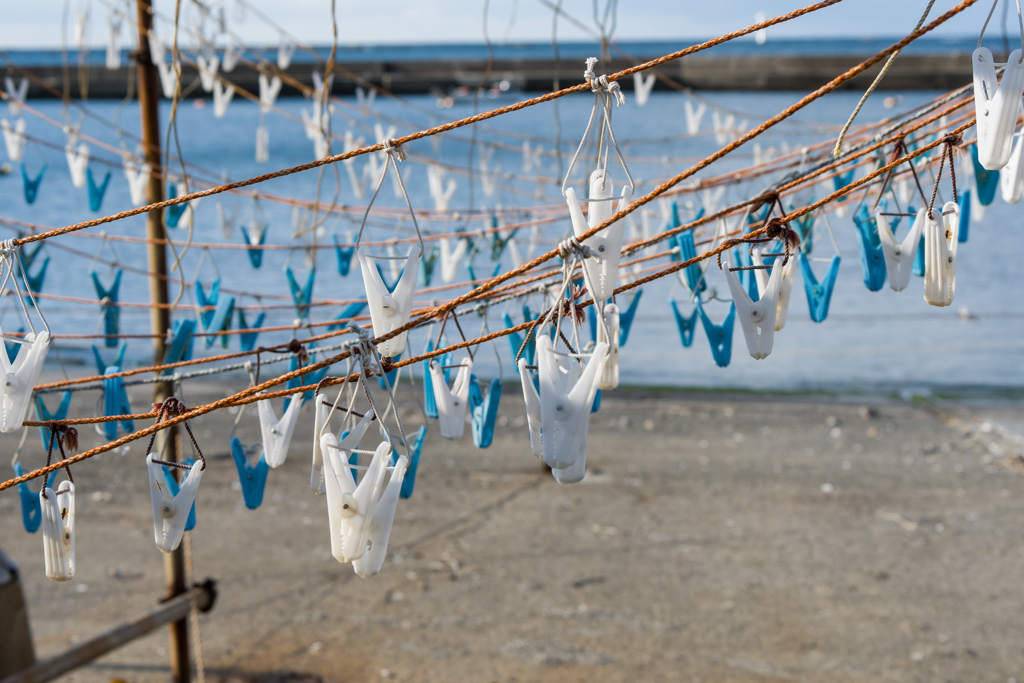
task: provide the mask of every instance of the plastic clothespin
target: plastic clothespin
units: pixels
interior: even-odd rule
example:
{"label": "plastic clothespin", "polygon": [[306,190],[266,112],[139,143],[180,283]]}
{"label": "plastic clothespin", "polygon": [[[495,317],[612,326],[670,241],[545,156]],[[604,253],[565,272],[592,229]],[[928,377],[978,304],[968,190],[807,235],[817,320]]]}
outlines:
{"label": "plastic clothespin", "polygon": [[469,248],[471,242],[466,238],[460,238],[454,250],[450,247],[450,243],[447,237],[442,237],[439,241],[442,281],[445,283],[450,283],[456,278],[458,266]]}
{"label": "plastic clothespin", "polygon": [[89,159],[89,146],[82,142],[76,150],[70,146],[65,149],[66,158],[74,187],[79,188],[85,186]]}
{"label": "plastic clothespin", "polygon": [[[238,325],[238,329],[246,329],[259,328],[263,325],[266,315],[265,311],[261,311],[254,324],[250,327],[246,319],[242,308],[237,308]],[[240,347],[244,351],[252,351],[255,347],[259,332],[248,332],[239,334]]]}
{"label": "plastic clothespin", "polygon": [[91,168],[87,168],[86,173],[90,210],[96,212],[100,211],[107,187],[111,178],[111,173],[107,171],[102,183],[96,184]]}
{"label": "plastic clothespin", "polygon": [[[1004,201],[1011,204],[1018,203],[1024,194],[1024,137],[1020,137],[1014,147],[1008,161],[1000,173],[1000,185],[1001,195]],[[969,196],[968,192],[964,192],[963,196]]]}
{"label": "plastic clothespin", "polygon": [[25,135],[26,121],[22,118],[17,120],[13,126],[5,119],[0,120],[0,128],[3,132],[5,144],[9,158],[13,162],[17,162],[22,161],[25,149],[28,141]]}
{"label": "plastic clothespin", "polygon": [[[197,300],[199,324],[203,332],[210,333],[229,330],[235,303],[235,298],[231,296],[220,297],[220,279],[216,278],[211,286],[209,296],[205,291],[200,281],[195,280],[195,292]],[[217,339],[216,335],[206,336],[206,348],[212,347]],[[221,334],[222,345],[226,347],[228,337]],[[213,311],[208,310],[210,306],[215,307]]]}
{"label": "plastic clothespin", "polygon": [[[163,474],[169,490],[172,496],[177,495],[180,489],[178,482],[174,475],[173,468],[163,465]],[[184,529],[189,532],[194,529],[196,525],[196,513],[194,501],[189,512]],[[191,458],[187,458],[184,462],[191,467],[195,461]]]}
{"label": "plastic clothespin", "polygon": [[983,167],[990,170],[998,170],[1006,166],[1010,156],[1013,135],[1024,90],[1024,65],[1021,50],[1014,50],[1008,57],[1001,83],[997,76],[994,59],[990,50],[980,46],[973,52],[972,57],[978,140],[978,158]]}
{"label": "plastic clothespin", "polygon": [[67,581],[74,577],[76,564],[75,559],[75,486],[71,481],[63,481],[55,493],[48,485],[40,491],[39,497],[42,519],[42,532],[44,547],[44,561],[46,577],[55,581]]}
{"label": "plastic clothespin", "polygon": [[[320,394],[316,395],[315,419],[310,487],[315,492],[320,492],[323,486],[324,478],[323,466],[324,460],[321,445],[321,433],[325,422],[329,419],[333,405]],[[353,429],[342,434],[340,438],[335,434],[335,441],[340,449],[350,452],[357,448],[374,418],[373,412],[366,412]]]}
{"label": "plastic clothespin", "polygon": [[21,170],[25,200],[30,205],[34,203],[37,197],[40,186],[47,168],[47,164],[43,164],[37,175],[34,179],[29,177],[25,165],[21,163]]}
{"label": "plastic clothespin", "polygon": [[367,301],[362,301],[349,304],[340,310],[333,319],[340,322],[328,326],[328,331],[332,331],[344,328],[348,322],[358,316],[367,305]]}
{"label": "plastic clothespin", "polygon": [[901,243],[897,243],[887,217],[880,208],[875,215],[880,244],[883,253],[890,286],[894,291],[902,291],[908,285],[919,243],[926,220],[926,210],[922,209],[918,212],[907,235]]}
{"label": "plastic clothespin", "polygon": [[439,212],[444,212],[448,210],[449,204],[457,186],[456,180],[452,178],[445,184],[445,170],[440,166],[436,164],[429,164],[427,170],[429,191],[435,205],[435,210]]}
{"label": "plastic clothespin", "polygon": [[653,89],[656,81],[656,77],[653,73],[646,75],[638,72],[634,74],[634,86],[635,100],[637,105],[642,107],[646,104]]}
{"label": "plastic clothespin", "polygon": [[20,117],[22,113],[22,107],[26,100],[29,86],[29,82],[28,78],[22,78],[16,87],[13,78],[7,75],[4,79],[5,90],[7,95],[8,113],[15,118]]}
{"label": "plastic clothespin", "polygon": [[125,158],[124,165],[124,173],[129,186],[129,190],[131,202],[137,207],[147,205],[147,190],[152,171],[152,167],[146,162],[137,165],[131,158]]}
{"label": "plastic clothespin", "polygon": [[[406,324],[411,316],[414,291],[423,250],[417,245],[412,245],[409,250],[402,274],[393,290],[389,290],[385,285],[367,247],[360,247],[357,251],[369,306],[374,336],[378,338]],[[381,344],[377,348],[381,355],[387,357],[397,356],[404,350],[407,337],[407,331]]]}
{"label": "plastic clothespin", "polygon": [[735,274],[730,268],[727,260],[723,260],[723,267],[749,353],[754,358],[760,360],[766,358],[772,351],[781,282],[784,269],[777,264],[771,269],[771,273],[758,301],[754,302],[739,282]]}
{"label": "plastic clothespin", "polygon": [[[536,340],[535,336],[531,335],[523,355],[529,365],[535,365]],[[512,357],[514,360],[523,343],[524,338],[522,333],[516,332],[508,335],[512,351]],[[537,318],[532,315],[528,306],[524,306],[523,309],[524,322],[531,322]],[[503,317],[503,321],[507,329],[511,329],[515,324],[510,316],[506,313]]]}
{"label": "plastic clothespin", "polygon": [[209,55],[197,55],[196,60],[196,64],[200,79],[200,85],[205,92],[212,92],[217,81],[216,77],[219,66],[219,60],[214,52]]}
{"label": "plastic clothespin", "polygon": [[257,404],[264,450],[264,456],[268,465],[272,468],[276,468],[283,464],[286,458],[303,401],[292,399],[279,420],[269,399],[258,401]]}
{"label": "plastic clothespin", "polygon": [[355,253],[355,246],[343,247],[338,243],[336,234],[333,238],[335,246],[335,251],[339,273],[343,277],[347,276],[350,271],[352,258]]}
{"label": "plastic clothespin", "polygon": [[697,305],[701,320],[711,346],[711,351],[716,364],[720,367],[727,367],[731,360],[731,354],[734,326],[736,315],[736,304],[735,299],[731,302],[729,312],[721,324],[717,325],[713,324],[698,300]]}
{"label": "plastic clothespin", "polygon": [[[42,522],[42,516],[41,497],[38,493],[32,492],[27,482],[22,482],[18,485],[22,514],[23,525],[27,533],[34,533],[39,529]],[[13,467],[16,478],[25,475],[20,462],[14,462]],[[43,488],[51,488],[53,479],[56,475],[56,470],[46,478]]]}
{"label": "plastic clothespin", "polygon": [[390,455],[391,447],[386,441],[377,446],[370,465],[357,486],[349,467],[348,450],[343,449],[333,433],[328,432],[319,438],[323,458],[325,490],[327,498],[332,550],[332,554],[339,562],[348,563],[360,558],[364,555],[376,506],[379,500],[385,473],[385,464]]}
{"label": "plastic clothespin", "polygon": [[[609,352],[607,357],[598,376],[598,388],[602,390],[609,390],[617,388],[619,381],[618,361],[620,341],[620,317],[618,307],[613,303],[608,303],[604,309],[605,324],[596,324],[596,344],[608,344]],[[594,316],[601,314],[596,310],[592,312]],[[605,331],[606,326],[611,338],[609,339]]]}
{"label": "plastic clothespin", "polygon": [[970,190],[965,190],[959,197],[959,227],[958,242],[965,243],[968,241],[970,221],[971,217],[971,194]]}
{"label": "plastic clothespin", "polygon": [[[247,446],[243,445],[237,437],[233,437],[230,441],[232,456],[238,471],[245,506],[249,509],[255,510],[262,504],[269,468],[263,443],[258,443]],[[254,461],[252,460],[258,448],[260,453],[259,458]]]}
{"label": "plastic clothespin", "polygon": [[819,283],[812,270],[807,255],[801,251],[799,255],[799,260],[806,293],[811,321],[818,323],[823,322],[827,316],[831,299],[841,260],[837,254],[833,256],[828,270],[823,282]]}
{"label": "plastic clothespin", "polygon": [[642,289],[637,289],[635,294],[624,312],[620,310],[619,315],[619,336],[618,343],[620,347],[625,346],[628,340],[629,334],[643,291]]}
{"label": "plastic clothespin", "polygon": [[429,361],[429,369],[437,409],[439,424],[439,430],[442,437],[455,440],[459,439],[463,436],[467,408],[469,404],[470,380],[473,364],[473,359],[467,356],[462,363],[450,388],[447,382],[441,365],[435,360]]}
{"label": "plastic clothespin", "polygon": [[263,222],[252,221],[248,227],[241,225],[240,228],[244,241],[247,246],[247,252],[252,266],[256,269],[260,268],[264,251],[263,246],[265,243],[268,230],[267,224]]}
{"label": "plastic clothespin", "polygon": [[259,92],[259,101],[261,112],[265,114],[271,111],[281,89],[282,83],[280,77],[276,76],[270,78],[265,74],[261,73],[258,78]]}
{"label": "plastic clothespin", "polygon": [[517,364],[523,390],[532,453],[540,459],[544,460],[542,437],[542,422],[539,393],[535,381],[528,368],[527,358],[521,357]]}
{"label": "plastic clothespin", "polygon": [[104,334],[108,336],[104,341],[104,345],[111,348],[117,346],[117,337],[120,333],[119,323],[120,311],[118,304],[119,296],[119,290],[123,273],[122,268],[117,268],[115,273],[114,280],[109,289],[103,286],[95,270],[90,273],[101,307],[104,323]]}
{"label": "plastic clothespin", "polygon": [[[424,410],[426,417],[438,419],[437,403],[436,403],[430,367],[431,360],[429,359],[423,362],[424,370],[423,377],[424,399]],[[444,377],[446,384],[450,379],[450,366],[452,363],[452,353],[447,353],[437,358],[437,360],[443,368]],[[428,338],[425,353],[431,353],[434,349],[433,341]],[[446,343],[443,336],[440,341],[443,347]]]}
{"label": "plastic clothespin", "polygon": [[[787,315],[793,281],[797,267],[797,260],[792,253],[782,270],[781,279],[779,283],[776,311],[775,331],[780,331],[784,327]],[[765,270],[754,270],[758,284],[759,296],[763,297],[770,279]],[[756,250],[751,254],[755,266],[764,265],[760,252]],[[775,257],[774,265],[780,265],[783,257]],[[772,273],[776,269],[772,266]]]}
{"label": "plastic clothespin", "polygon": [[[698,287],[701,292],[707,288],[700,265],[694,264],[678,272],[679,281],[692,292]],[[684,262],[697,257],[692,230],[675,235],[674,241],[679,248],[678,262]]]}
{"label": "plastic clothespin", "polygon": [[980,163],[978,145],[976,144],[970,146],[971,156],[971,174],[974,178],[974,185],[977,192],[978,205],[985,206],[990,205],[994,199],[995,195],[1000,183],[1000,171],[987,169]]}
{"label": "plastic clothespin", "polygon": [[176,549],[181,541],[190,512],[194,503],[204,467],[193,465],[189,470],[177,493],[172,493],[163,474],[162,465],[156,461],[156,454],[149,452],[146,459],[150,488],[154,527],[155,543],[162,552],[169,553]]}
{"label": "plastic clothespin", "polygon": [[278,67],[282,70],[287,70],[291,63],[296,46],[282,39],[278,49]]}
{"label": "plastic clothespin", "polygon": [[[166,345],[166,349],[163,364],[168,364],[191,360],[193,347],[193,336],[196,326],[196,321],[189,319],[178,319],[173,325],[170,342]],[[174,369],[165,369],[162,374],[174,374]],[[198,297],[202,287],[197,287],[196,292]]]}
{"label": "plastic clothespin", "polygon": [[[386,556],[389,539],[409,460],[406,456],[400,456],[393,467],[388,483],[379,497],[369,526],[368,545],[363,556],[352,561],[354,571],[363,578],[369,578],[377,574],[381,569]],[[381,464],[381,470],[385,469]]]}
{"label": "plastic clothespin", "polygon": [[312,294],[316,272],[315,268],[310,268],[304,287],[299,286],[290,267],[285,265],[284,271],[286,276],[297,313],[300,319],[304,319],[308,317],[309,313],[309,307],[312,301]]}
{"label": "plastic clothespin", "polygon": [[[109,416],[131,415],[131,409],[123,377],[109,377],[104,380],[103,398],[104,416]],[[102,359],[97,348],[92,346],[98,369],[103,368],[102,375],[108,375],[120,373],[126,348],[126,343],[121,348],[116,361],[110,365],[106,365]],[[114,440],[118,433],[118,421],[104,422],[104,434],[108,440]],[[132,420],[123,420],[119,423],[126,433],[134,432],[134,426]]]}
{"label": "plastic clothespin", "polygon": [[[66,419],[72,398],[72,391],[64,391],[62,397],[57,409],[51,413],[46,407],[41,395],[36,395],[34,404],[37,420],[41,422],[47,422]],[[48,427],[39,427],[42,446],[45,450],[49,447],[50,439],[50,431]]]}
{"label": "plastic clothespin", "polygon": [[502,380],[498,377],[492,380],[486,397],[481,393],[480,384],[475,375],[471,375],[468,398],[470,409],[473,443],[478,448],[487,448],[491,445],[503,386]]}
{"label": "plastic clothespin", "polygon": [[[165,222],[166,227],[171,228],[177,228],[181,219],[188,207],[187,201],[166,207]],[[183,196],[185,188],[183,183],[168,182],[167,200],[175,199],[179,196]]]}
{"label": "plastic clothespin", "polygon": [[[476,275],[473,264],[469,263],[467,266],[467,271],[469,275],[470,281],[477,281],[478,279]],[[501,268],[501,263],[496,263],[491,275],[487,277],[483,278],[478,278],[481,280],[487,279],[491,279],[497,276]]]}
{"label": "plastic clothespin", "polygon": [[422,288],[429,287],[433,276],[434,270],[438,260],[440,252],[439,247],[435,245],[428,256],[424,257],[421,264],[418,276],[418,286]]}
{"label": "plastic clothespin", "polygon": [[[407,499],[412,496],[423,444],[427,431],[427,426],[421,426],[408,449],[410,452],[409,461],[401,485],[400,498]],[[393,468],[398,464],[399,456],[392,451],[390,464]]]}
{"label": "plastic clothespin", "polygon": [[669,300],[673,311],[673,315],[679,331],[681,341],[684,347],[691,347],[696,330],[699,314],[699,306],[695,306],[693,311],[689,317],[685,316],[679,311],[679,307],[675,300]]}
{"label": "plastic clothespin", "polygon": [[29,347],[17,354],[16,359],[12,362],[6,349],[0,350],[0,363],[6,378],[3,390],[3,414],[0,432],[11,433],[20,429],[29,409],[33,388],[37,381],[47,354],[50,341],[50,334],[44,330],[37,333],[29,333],[25,336],[23,346]]}
{"label": "plastic clothespin", "polygon": [[886,267],[884,253],[882,248],[876,221],[868,213],[867,206],[862,206],[854,218],[861,249],[861,263],[864,283],[870,291],[878,291],[884,286],[886,278]]}
{"label": "plastic clothespin", "polygon": [[959,221],[959,208],[955,202],[947,202],[940,210],[933,210],[925,222],[924,229],[925,255],[925,281],[924,300],[931,305],[942,307],[950,305],[954,299],[955,291],[956,261]]}
{"label": "plastic clothespin", "polygon": [[[594,254],[584,260],[584,267],[588,269],[591,284],[595,290],[592,294],[595,301],[602,301],[611,297],[614,292],[626,223],[620,220],[600,231],[593,237],[586,241],[586,246],[590,247]],[[613,191],[612,183],[598,169],[590,175],[590,205],[587,218],[583,214],[573,187],[566,188],[566,197],[575,236],[578,237],[611,217],[613,213],[611,199]],[[626,184],[622,189],[617,211],[622,211],[629,203],[632,197],[632,189]]]}

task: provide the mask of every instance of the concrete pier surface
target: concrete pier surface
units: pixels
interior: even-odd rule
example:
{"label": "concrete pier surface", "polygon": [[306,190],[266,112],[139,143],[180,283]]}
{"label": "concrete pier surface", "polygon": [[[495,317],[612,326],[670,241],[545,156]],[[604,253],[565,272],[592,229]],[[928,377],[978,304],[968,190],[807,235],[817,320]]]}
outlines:
{"label": "concrete pier surface", "polygon": [[[413,496],[400,501],[383,571],[365,580],[331,557],[325,499],[310,492],[311,405],[306,405],[284,466],[270,472],[262,507],[246,510],[226,438],[235,417],[223,410],[191,424],[210,463],[199,490],[196,528],[191,535],[196,580],[216,578],[220,597],[212,612],[200,616],[207,681],[239,682],[514,681],[726,681],[754,683],[773,681],[1009,681],[1024,672],[1020,630],[1024,502],[1020,404],[907,403],[893,400],[621,389],[607,394],[590,421],[587,477],[578,485],[558,485],[529,451],[520,387],[506,383],[492,448],[475,449],[468,433],[459,441],[443,440],[431,419]],[[19,564],[38,656],[46,657],[153,607],[163,591],[163,557],[154,545],[143,440],[73,468],[77,490],[77,575],[67,583],[53,583],[44,576],[41,536],[24,533],[16,490],[0,493],[0,545]],[[168,637],[163,628],[61,679],[67,683],[166,681]],[[212,401],[243,386],[191,382],[184,397],[189,405]],[[398,390],[405,429],[425,423],[408,384]],[[255,406],[249,406],[235,432],[245,444],[261,438]],[[27,468],[39,466],[44,458],[35,429],[21,457]],[[71,416],[93,414],[92,396],[76,394]],[[84,427],[81,446],[88,449],[103,438]],[[0,435],[0,444],[9,454],[21,435]],[[147,406],[148,392],[132,389],[132,405]]]}

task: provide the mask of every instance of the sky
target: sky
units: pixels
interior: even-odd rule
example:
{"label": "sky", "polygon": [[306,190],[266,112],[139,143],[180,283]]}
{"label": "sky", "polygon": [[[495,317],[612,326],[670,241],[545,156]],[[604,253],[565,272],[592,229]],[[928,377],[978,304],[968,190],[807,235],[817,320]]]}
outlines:
{"label": "sky", "polygon": [[[485,2],[488,9],[487,29],[493,41],[528,42],[551,40],[552,10],[540,0],[337,0],[339,43],[348,44],[483,42]],[[771,17],[811,4],[806,0],[619,0],[614,37],[620,40],[655,39],[682,40],[704,38],[733,31],[754,22],[759,11]],[[845,0],[839,4],[771,29],[768,37],[883,37],[904,35],[914,28],[928,0]],[[72,27],[75,16],[89,12],[88,42],[98,47],[105,45],[110,5],[125,7],[128,0],[32,0],[7,3],[0,26],[0,49],[60,47],[63,12],[67,4]],[[245,0],[290,34],[307,44],[329,44],[331,40],[330,0]],[[279,32],[249,10],[241,13],[239,0],[206,0],[207,5],[223,4],[230,27],[252,45],[273,45],[279,41]],[[982,0],[936,31],[939,35],[976,35],[991,4]],[[593,0],[562,0],[563,11],[593,29]],[[559,40],[589,39],[588,35],[563,18],[559,23]],[[173,17],[175,0],[155,0],[158,13]],[[957,4],[955,0],[938,0],[930,15],[932,19]],[[1003,9],[998,9],[992,24],[998,28]],[[182,0],[184,21],[188,21],[187,0]],[[596,0],[603,10],[606,0]]]}

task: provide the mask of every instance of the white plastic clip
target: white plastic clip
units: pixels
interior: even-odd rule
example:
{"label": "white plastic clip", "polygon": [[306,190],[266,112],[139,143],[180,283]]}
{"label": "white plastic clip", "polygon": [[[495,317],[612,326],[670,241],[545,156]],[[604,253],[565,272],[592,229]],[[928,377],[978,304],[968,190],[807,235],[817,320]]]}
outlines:
{"label": "white plastic clip", "polygon": [[[608,344],[609,354],[600,374],[598,382],[598,388],[604,390],[611,390],[617,388],[619,381],[619,338],[620,334],[619,309],[614,303],[608,303],[604,309],[605,324],[601,325],[600,320],[596,326],[597,333],[596,342]],[[606,327],[612,339],[608,339],[605,331]],[[596,306],[593,314],[597,316]]]}
{"label": "white plastic clip", "polygon": [[26,335],[24,343],[14,362],[10,362],[7,348],[0,348],[0,362],[5,378],[3,389],[3,415],[0,424],[0,432],[11,433],[20,429],[27,415],[29,407],[32,402],[32,392],[40,374],[47,354],[50,341],[50,333],[44,330],[37,334],[31,332]]}
{"label": "white plastic clip", "polygon": [[[590,277],[590,284],[594,287],[593,297],[596,302],[602,302],[611,297],[614,292],[626,222],[619,220],[587,240],[584,244],[591,249],[593,255],[586,258],[584,264]],[[611,199],[613,191],[612,182],[601,174],[600,170],[595,170],[590,177],[590,203],[588,215],[585,219],[572,187],[566,188],[566,199],[569,209],[575,236],[578,238],[591,228],[600,224],[613,215]],[[627,185],[622,188],[621,198],[618,204],[618,211],[622,211],[630,202],[632,195],[632,189]]]}
{"label": "white plastic clip", "polygon": [[[406,324],[410,319],[415,288],[422,255],[422,251],[418,245],[412,245],[407,255],[404,270],[393,292],[388,291],[366,246],[361,246],[357,251],[365,288],[375,337],[380,337]],[[378,350],[383,357],[394,357],[402,353],[406,345],[407,331],[379,345]]]}
{"label": "white plastic clip", "polygon": [[163,471],[163,466],[155,461],[156,457],[154,453],[148,453],[146,460],[149,479],[154,526],[155,543],[159,549],[165,553],[173,552],[179,545],[182,539],[188,517],[195,500],[198,488],[204,469],[201,460],[191,467],[181,484],[177,495],[171,495]]}
{"label": "white plastic clip", "polygon": [[278,49],[278,67],[282,70],[287,70],[291,63],[296,46],[283,40],[282,39]]}
{"label": "white plastic clip", "polygon": [[278,419],[270,400],[262,400],[257,402],[257,406],[261,430],[262,440],[266,462],[272,468],[276,468],[283,464],[287,457],[290,444],[302,405],[302,397],[300,393],[291,397],[289,404],[280,419]]}
{"label": "white plastic clip", "polygon": [[206,92],[212,92],[217,81],[217,73],[219,65],[219,60],[215,54],[208,56],[200,55],[196,57],[196,63],[200,78],[201,87]]}
{"label": "white plastic clip", "polygon": [[520,374],[521,384],[523,389],[528,423],[531,450],[535,456],[543,460],[542,429],[542,420],[540,406],[540,398],[527,366],[527,358],[520,358],[517,364]]}
{"label": "white plastic clip", "polygon": [[376,506],[379,500],[391,448],[386,441],[378,445],[370,464],[357,487],[348,461],[349,451],[340,448],[335,434],[327,433],[320,438],[324,465],[325,488],[327,497],[332,554],[339,562],[346,563],[359,559],[365,554],[371,525]]}
{"label": "white plastic clip", "polygon": [[124,173],[129,185],[130,196],[132,203],[136,206],[142,206],[147,204],[147,191],[152,171],[151,167],[147,162],[137,165],[130,157],[126,157],[124,163]]}
{"label": "white plastic clip", "polygon": [[214,83],[213,91],[214,114],[216,118],[223,118],[226,114],[229,104],[235,93],[235,88],[232,84],[224,85],[219,80]]}
{"label": "white plastic clip", "polygon": [[[782,269],[782,278],[779,284],[777,304],[776,308],[775,331],[782,330],[786,321],[792,286],[794,281],[797,264],[797,254],[793,253],[786,264]],[[759,291],[763,297],[769,282],[770,278],[766,270],[760,269],[754,271]],[[751,254],[753,265],[758,266],[764,265],[760,251],[754,250]],[[780,264],[783,257],[776,257],[775,264]],[[772,268],[772,273],[776,269]]]}
{"label": "white plastic clip", "polygon": [[83,142],[79,146],[77,151],[72,147],[67,147],[65,151],[73,186],[77,188],[83,187],[86,182],[86,173],[88,168],[89,158],[89,146]]}
{"label": "white plastic clip", "polygon": [[26,101],[29,85],[29,80],[23,77],[16,88],[12,78],[8,75],[4,80],[5,89],[8,96],[7,101],[9,115],[14,118],[20,117],[22,113],[22,106]]}
{"label": "white plastic clip", "polygon": [[264,124],[257,127],[256,144],[256,163],[266,163],[269,159],[269,130]]}
{"label": "white plastic clip", "polygon": [[462,437],[464,430],[473,360],[467,356],[463,362],[450,389],[445,377],[444,371],[436,360],[431,360],[429,366],[438,416],[440,433],[442,437],[456,440]]}
{"label": "white plastic clip", "polygon": [[261,73],[258,78],[259,88],[259,101],[261,112],[266,113],[270,112],[273,108],[281,88],[282,84],[280,77],[276,76],[268,78],[266,74]]}
{"label": "white plastic clip", "polygon": [[1004,201],[1011,204],[1018,203],[1024,194],[1024,137],[1019,137],[1014,147],[1007,165],[1000,173],[1000,183],[1001,195]]}
{"label": "white plastic clip", "polygon": [[634,74],[634,87],[635,99],[638,106],[644,106],[647,102],[655,84],[656,80],[656,76],[652,73],[646,76],[639,72]]}
{"label": "white plastic clip", "polygon": [[26,122],[24,118],[19,118],[12,127],[6,118],[0,121],[0,128],[2,128],[6,148],[8,156],[12,162],[18,162],[22,160],[25,149],[27,145],[27,139],[25,135]]}
{"label": "white plastic clip", "polygon": [[1016,49],[1009,54],[1001,83],[996,74],[995,64],[991,51],[984,47],[978,47],[972,55],[978,142],[978,158],[981,165],[988,170],[1001,170],[1009,161],[1013,135],[1024,89],[1024,66],[1021,62],[1022,52]]}
{"label": "white plastic clip", "polygon": [[456,189],[457,185],[455,178],[448,179],[447,185],[445,182],[445,170],[437,164],[430,164],[427,169],[429,190],[437,211],[447,211],[452,197]]}
{"label": "white plastic clip", "polygon": [[[321,447],[321,433],[324,424],[329,418],[333,405],[325,402],[321,395],[315,395],[313,400],[317,402],[315,417],[315,423],[310,487],[313,492],[322,492],[323,486],[323,457]],[[372,412],[367,412],[344,438],[340,438],[343,433],[339,431],[335,438],[342,450],[351,450],[357,448],[374,417]]]}
{"label": "white plastic clip", "polygon": [[950,305],[954,299],[955,291],[956,259],[959,225],[959,206],[953,202],[947,202],[940,212],[934,209],[924,224],[925,251],[924,300],[931,305],[942,307]]}
{"label": "white plastic clip", "polygon": [[468,240],[460,238],[454,249],[451,249],[448,237],[442,237],[439,241],[440,250],[441,272],[443,282],[448,283],[452,282],[456,277],[459,264],[466,253],[468,246]]}
{"label": "white plastic clip", "polygon": [[41,527],[44,546],[44,560],[46,576],[53,581],[66,581],[72,579],[75,573],[75,486],[69,481],[63,481],[56,492],[45,486],[39,493],[42,515]]}
{"label": "white plastic clip", "polygon": [[909,232],[902,243],[897,243],[888,218],[880,209],[876,210],[875,216],[878,232],[888,274],[889,285],[893,291],[902,291],[908,286],[918,248],[919,242],[926,220],[926,209],[920,209],[912,224]]}
{"label": "white plastic clip", "polygon": [[539,372],[543,459],[552,468],[555,479],[560,483],[576,483],[585,475],[587,432],[592,405],[596,396],[598,375],[605,363],[608,352],[608,343],[597,343],[589,363],[583,369],[577,359],[554,353],[553,344],[548,335],[539,335],[536,347]]}
{"label": "white plastic clip", "polygon": [[362,558],[354,560],[352,564],[356,573],[363,578],[369,578],[377,574],[381,569],[386,556],[389,539],[408,463],[407,456],[400,456],[393,469],[387,485],[377,502],[370,526],[368,537],[368,546]]}
{"label": "white plastic clip", "polygon": [[[778,303],[778,298],[783,271],[782,267],[773,267],[768,281],[757,302],[753,301],[730,268],[728,261],[723,261],[726,279],[736,307],[736,317],[743,331],[748,351],[752,357],[759,360],[766,358],[772,350]],[[777,259],[776,264],[782,264]]]}

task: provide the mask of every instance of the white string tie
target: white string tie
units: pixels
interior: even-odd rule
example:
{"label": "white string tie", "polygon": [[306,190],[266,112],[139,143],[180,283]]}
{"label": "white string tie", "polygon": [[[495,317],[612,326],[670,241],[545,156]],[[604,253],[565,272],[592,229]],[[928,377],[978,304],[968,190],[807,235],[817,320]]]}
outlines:
{"label": "white string tie", "polygon": [[358,343],[352,346],[352,352],[359,354],[363,369],[376,374],[383,375],[379,360],[372,343],[373,337],[370,329],[359,326],[356,322],[353,321],[348,324],[348,329],[358,336]]}
{"label": "white string tie", "polygon": [[608,93],[614,96],[616,100],[616,106],[621,106],[626,103],[625,95],[622,93],[620,85],[616,80],[609,83],[607,75],[602,75],[598,80],[602,88]]}
{"label": "white string tie", "polygon": [[597,252],[587,245],[580,243],[577,238],[573,236],[566,239],[559,243],[558,248],[559,255],[563,261],[567,261],[574,255],[578,256],[581,260],[583,259],[597,256]]}
{"label": "white string tie", "polygon": [[407,157],[402,146],[393,140],[385,139],[382,143],[384,152],[388,155],[390,155],[397,159],[397,161],[405,161]]}

